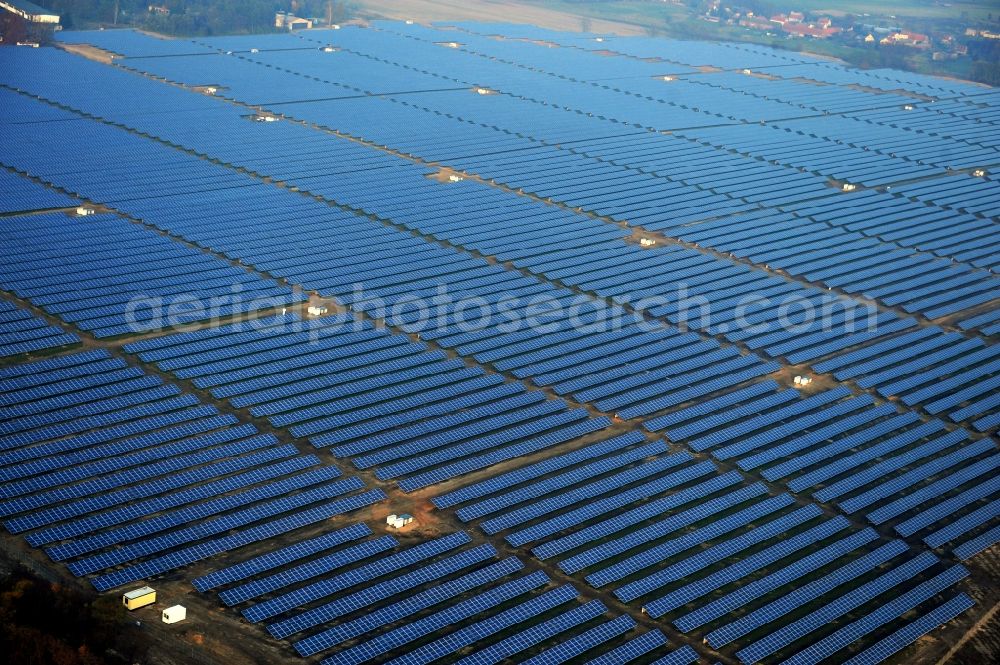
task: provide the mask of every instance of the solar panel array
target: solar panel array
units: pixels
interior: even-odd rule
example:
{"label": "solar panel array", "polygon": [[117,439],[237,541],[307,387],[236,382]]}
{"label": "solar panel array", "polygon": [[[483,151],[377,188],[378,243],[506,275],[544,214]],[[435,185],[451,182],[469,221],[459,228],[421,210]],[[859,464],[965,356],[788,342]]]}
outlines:
{"label": "solar panel array", "polygon": [[626,615],[608,619],[610,612],[600,600],[584,601],[573,586],[554,582],[543,571],[530,572],[516,556],[502,557],[491,544],[474,545],[469,534],[460,531],[407,546],[391,536],[376,536],[369,528],[358,525],[297,542],[194,580],[199,590],[215,589],[227,605],[235,605],[250,622],[265,623],[272,636],[290,640],[296,652],[304,657],[323,656],[322,663],[431,662],[445,657],[466,654],[459,662],[483,664],[515,659],[519,661],[560,662],[570,657],[597,656],[596,662],[630,663],[655,650],[678,663],[695,663],[699,658],[689,645],[676,649],[658,629],[641,632],[636,622]]}
{"label": "solar panel array", "polygon": [[289,289],[145,229],[111,214],[75,217],[53,214],[0,218],[0,248],[7,260],[0,267],[0,287],[99,338],[131,334],[286,305],[304,298]]}
{"label": "solar panel array", "polygon": [[0,215],[29,212],[52,209],[73,207],[79,204],[76,200],[66,195],[46,187],[10,171],[0,169]]}
{"label": "solar panel array", "polygon": [[316,447],[331,446],[336,456],[350,458],[359,469],[374,468],[379,480],[396,480],[403,491],[412,491],[556,446],[607,428],[611,423],[607,417],[590,418],[588,412],[503,379],[413,341],[348,317],[331,316],[308,321],[289,315],[131,343],[125,349],[222,399],[300,437],[308,437]]}
{"label": "solar panel array", "polygon": [[7,301],[0,301],[0,357],[9,357],[39,351],[54,349],[79,342],[79,337],[47,322],[46,320],[23,307]]}
{"label": "solar panel array", "polygon": [[357,477],[342,478],[337,467],[322,464],[315,455],[300,455],[297,448],[198,401],[195,397],[99,349],[0,369],[0,513],[9,532],[23,534],[31,545],[44,548],[51,560],[65,562],[73,574],[88,578],[99,591],[154,577],[209,557],[283,535],[374,503],[386,497],[381,490],[367,490]]}
{"label": "solar panel array", "polygon": [[[394,183],[380,177],[375,183],[366,172],[362,187],[382,190],[377,195],[359,194],[357,187],[320,180],[312,175],[315,171],[289,170],[270,156],[266,164],[243,147],[238,153],[232,146],[245,145],[246,137],[252,133],[235,112],[223,113],[213,100],[197,99],[199,110],[223,117],[244,140],[239,143],[224,140],[216,125],[209,131],[190,130],[188,122],[181,128],[169,119],[156,119],[156,126],[138,125],[134,116],[121,119],[144,131],[151,131],[171,142],[181,142],[197,150],[286,181],[342,203],[374,213],[398,223],[477,251],[484,251],[528,268],[550,279],[556,279],[602,296],[634,301],[651,292],[669,297],[677,284],[684,284],[695,301],[707,300],[714,312],[706,322],[697,311],[693,315],[677,303],[649,307],[649,311],[673,323],[688,323],[770,355],[784,356],[792,362],[813,361],[876,338],[898,338],[898,334],[914,326],[913,319],[899,317],[894,311],[887,309],[872,311],[851,300],[832,299],[824,289],[793,283],[762,270],[727,263],[702,253],[674,248],[669,251],[646,252],[620,244],[621,229],[606,227],[601,231],[584,231],[584,225],[601,227],[595,220],[578,215],[532,220],[530,234],[522,238],[511,238],[509,223],[501,237],[493,230],[490,235],[503,239],[503,244],[469,235],[471,220],[457,228],[450,220],[440,232],[438,219],[460,206],[467,210],[475,209],[471,203],[472,197],[484,197],[482,211],[496,211],[495,191],[472,182],[459,183],[449,188],[442,188],[422,177],[427,171],[402,160],[394,160]],[[760,243],[754,231],[748,245],[751,259],[823,284],[834,284],[850,293],[869,296],[868,289],[879,281],[891,283],[878,294],[888,304],[899,305],[899,295],[918,296],[904,306],[910,311],[931,316],[943,316],[977,307],[996,296],[995,280],[990,273],[974,268],[955,267],[949,262],[934,259],[932,255],[902,251],[897,244],[838,229],[831,229],[819,220],[816,237],[809,237],[809,245],[787,246],[788,235],[775,237],[786,245],[775,245],[764,254],[759,254]],[[779,326],[784,304],[792,301],[810,303],[815,309],[832,308],[835,326],[831,331],[817,321],[802,323],[805,316],[794,312],[795,330]],[[754,306],[750,317],[751,329],[738,324],[741,317],[740,297],[754,286],[771,301],[762,307]],[[333,286],[329,293],[350,301],[354,296],[347,288],[348,278],[337,282],[313,282],[311,276],[316,274],[313,268],[307,275],[282,273],[311,287]],[[662,153],[665,146],[647,148],[647,144],[672,138],[639,133],[633,139],[616,135],[613,141],[600,139],[610,147],[631,141],[641,142],[641,147]],[[438,282],[467,284],[465,277],[480,274],[484,268],[469,263],[469,272],[460,271],[442,275],[440,269],[431,270]],[[267,132],[279,132],[288,140],[315,142],[315,134],[297,125],[288,125]],[[673,226],[687,214],[695,222],[706,205],[718,211],[722,202],[715,199],[708,200],[699,194],[697,213],[670,214]],[[140,96],[152,99],[165,93],[160,86],[134,78],[113,78],[108,81],[117,85],[127,80],[131,86],[150,87],[157,94]],[[425,201],[419,212],[404,203],[396,203],[404,186]],[[374,163],[372,153],[349,144],[337,146],[353,155],[347,162],[357,164],[359,159]],[[266,257],[254,256],[243,250],[233,255],[270,271],[272,263]],[[376,271],[367,285],[376,287],[378,297],[392,296],[399,291],[386,291],[382,273]],[[811,259],[799,269],[779,260],[777,256],[822,257],[822,263]],[[164,226],[199,243],[199,234],[179,229],[172,220]],[[913,273],[919,271],[927,288],[914,292],[910,286]],[[64,100],[78,103],[89,112],[107,110],[90,108],[88,98],[76,95]],[[844,198],[824,188],[823,205],[828,207]],[[566,176],[560,173],[580,172],[580,166],[570,164],[565,171],[551,174],[555,181],[564,183]],[[846,255],[858,258],[857,271],[843,271]],[[304,62],[326,54],[308,49],[299,53]],[[766,179],[787,194],[788,184],[767,174]],[[475,225],[485,228],[504,222],[491,212],[487,222]],[[857,332],[850,322],[860,317],[878,328],[864,325]],[[761,215],[734,216],[737,223],[748,224]],[[647,219],[640,223],[646,228],[671,230]],[[553,250],[551,235],[561,233],[559,250]],[[236,53],[240,57],[220,58],[223,67],[246,56]],[[512,359],[506,365],[525,371],[536,367],[524,367]],[[569,236],[561,230],[571,223],[578,229]],[[259,136],[253,141],[271,144],[273,137]],[[408,286],[418,294],[424,286],[411,281]],[[582,183],[579,187],[586,192],[594,192],[593,184]],[[584,148],[580,140],[574,140],[574,155]],[[445,260],[444,256],[430,259],[435,268]],[[540,261],[525,243],[537,245]],[[545,206],[533,206],[542,214],[552,215]],[[631,273],[621,274],[624,264],[635,267]],[[594,265],[608,265],[607,270],[594,272]],[[215,236],[214,248],[227,251]],[[744,211],[748,206],[734,203],[736,211]],[[977,317],[971,317],[968,326],[978,326]],[[571,239],[581,247],[563,246]],[[664,260],[678,268],[665,270]],[[605,157],[596,156],[600,164],[609,164]],[[839,255],[824,248],[838,246]],[[800,207],[811,199],[798,197]],[[674,191],[669,200],[678,201],[678,195]],[[547,231],[540,231],[539,222],[546,224]],[[487,173],[492,180],[498,181],[495,173]],[[420,274],[428,275],[427,268],[422,266]],[[710,167],[710,173],[718,173],[718,167]],[[475,96],[472,100],[479,105],[483,101]],[[22,84],[38,86],[37,80]],[[523,162],[524,155],[518,155],[517,164]],[[620,176],[610,181],[624,183]],[[492,359],[492,355],[482,354],[482,359]],[[545,151],[558,150],[552,146],[546,146]],[[546,192],[538,191],[537,196],[547,196]],[[440,206],[440,212],[434,213],[434,206]],[[597,245],[602,235],[608,238]],[[516,186],[523,191],[524,182]],[[410,103],[402,109],[409,112]],[[636,218],[629,214],[630,224]],[[397,277],[394,284],[404,281]]]}
{"label": "solar panel array", "polygon": [[[343,45],[338,53],[338,65],[342,66],[338,80],[323,79],[331,88],[361,92],[372,92],[358,86],[365,82],[353,80],[355,64],[364,57],[369,58],[368,67],[385,69],[386,63],[397,65],[396,78],[404,77],[398,52],[402,44],[407,50],[406,65],[409,89],[419,89],[423,82],[411,80],[416,71],[421,75],[433,74],[438,80],[425,82],[436,91],[432,98],[427,95],[418,95],[421,105],[407,99],[406,106],[428,111],[441,111],[430,105],[435,100],[448,99],[449,109],[459,104],[471,114],[460,116],[470,122],[482,122],[474,115],[478,107],[488,103],[490,122],[496,122],[498,104],[506,103],[506,97],[501,101],[470,100],[457,89],[454,94],[439,94],[446,83],[472,85],[482,82],[482,78],[457,78],[464,74],[470,77],[490,76],[503,85],[499,86],[505,93],[524,99],[554,103],[573,109],[585,96],[590,108],[574,108],[595,114],[606,110],[595,105],[604,96],[629,95],[629,105],[615,104],[613,109],[620,114],[624,108],[633,112],[653,100],[656,107],[687,107],[673,100],[673,95],[664,93],[665,87],[650,80],[652,76],[642,77],[635,81],[615,81],[615,87],[579,80],[553,66],[551,53],[545,53],[545,60],[522,60],[536,46],[519,43],[515,49],[498,45],[494,40],[478,35],[463,35],[461,47],[449,60],[447,71],[441,69],[442,54],[434,39],[444,39],[449,32],[406,28],[408,41],[387,39],[385,35],[372,36],[351,31],[337,33],[335,41]],[[712,107],[748,109],[748,103],[756,102],[762,107],[738,119],[758,121],[762,114],[774,120],[801,115],[803,108],[815,111],[842,111],[858,105],[867,110],[874,104],[890,105],[894,108],[913,99],[899,94],[883,95],[878,101],[868,94],[853,90],[841,89],[819,92],[798,84],[779,84],[732,74],[709,76],[692,74],[675,82],[674,90],[688,99],[695,94],[712,96],[701,101],[697,111],[686,111],[689,116],[712,115]],[[945,173],[941,169],[922,172],[918,156],[908,159],[897,159],[888,149],[871,151],[870,137],[874,126],[884,133],[894,155],[899,152],[898,135],[903,132],[903,139],[912,144],[918,141],[924,154],[962,154],[976,166],[991,162],[991,152],[975,140],[959,139],[962,150],[955,150],[956,139],[923,135],[916,137],[893,125],[867,117],[863,120],[844,117],[841,122],[852,127],[838,127],[849,135],[855,124],[868,140],[862,152],[859,147],[841,141],[842,148],[850,153],[853,165],[860,156],[872,164],[868,171],[892,183],[894,174]],[[269,100],[246,98],[251,93],[248,78],[253,72],[249,63],[265,64],[306,78],[320,74],[330,77],[323,58],[328,55],[318,52],[270,51],[266,49],[255,54],[247,53],[251,39],[235,39],[226,45],[239,49],[235,58],[214,58],[209,61],[220,68],[240,67],[239,85],[227,88],[224,93],[250,102],[285,101],[271,96]],[[125,66],[134,66],[163,75],[174,75],[188,83],[193,83],[184,67],[172,67],[177,63],[140,61],[126,62]],[[630,122],[631,118],[611,118],[601,115],[599,119],[660,129],[683,129],[684,121],[676,120],[671,124]],[[532,79],[544,78],[556,90],[547,90],[544,100],[537,100],[537,88],[531,89]],[[797,124],[803,120],[790,121],[796,140],[830,142],[825,134],[799,137],[802,133]],[[619,70],[625,63],[649,74],[660,71],[661,65],[620,61],[613,63]],[[722,95],[736,94],[742,95],[738,106],[719,104]],[[837,172],[831,175],[865,181],[855,168],[849,171]],[[820,196],[825,192],[821,178],[812,178],[814,195]],[[779,89],[790,96],[788,100],[775,101],[775,87]],[[735,126],[734,131],[745,133],[753,131],[753,124]],[[511,68],[533,70],[536,74],[533,78],[522,71],[512,77]],[[436,72],[409,65],[416,56],[418,64],[437,68]],[[821,97],[807,102],[802,99],[803,93],[811,93]],[[698,125],[707,124],[703,118],[687,120],[688,124]],[[713,189],[717,189],[718,171],[712,170]],[[576,143],[572,152],[586,151],[585,144]],[[824,165],[837,162],[828,154],[824,154]],[[398,26],[390,25],[382,28],[387,32],[400,31]],[[774,182],[775,192],[779,186],[787,193],[787,183]],[[969,165],[948,162],[947,166],[960,169]],[[563,89],[573,93],[566,99],[558,98]],[[518,59],[496,62],[496,57],[518,57]],[[802,173],[791,175],[800,181],[809,179]],[[318,32],[316,37],[308,37],[318,44],[323,41]],[[272,80],[281,80],[268,73],[257,73]],[[895,170],[886,168],[887,164],[899,162]],[[764,85],[768,87],[766,101],[764,92],[757,90]],[[828,130],[831,120],[825,119],[822,126]],[[601,59],[591,58],[587,63],[592,66]],[[198,45],[199,49],[206,45],[222,48],[216,43]],[[405,89],[407,85],[396,83],[397,89]],[[660,137],[661,141],[678,141],[667,137]],[[637,134],[636,138],[645,141],[647,137]],[[583,125],[599,124],[595,119]],[[534,130],[538,131],[539,123],[533,123]],[[774,131],[785,129],[779,124]],[[559,127],[565,127],[565,118]],[[761,196],[758,189],[753,195]],[[967,88],[962,92],[974,92]],[[934,145],[935,140],[943,144]],[[832,174],[820,172],[824,176]]]}
{"label": "solar panel array", "polygon": [[[9,212],[46,211],[79,196],[112,212],[76,218],[60,213],[0,217],[0,242],[7,242],[0,287],[94,337],[125,336],[123,354],[91,351],[0,369],[0,509],[7,527],[103,591],[196,564],[195,588],[323,664],[371,662],[693,663],[709,649],[729,661],[880,662],[972,607],[963,561],[1000,542],[999,455],[992,435],[1000,424],[997,295],[997,95],[968,84],[886,70],[857,71],[808,56],[749,45],[561,33],[524,26],[376,23],[282,35],[161,40],[130,31],[61,32],[58,38],[119,53],[110,66],[51,49],[3,49],[0,100],[9,111],[0,140],[0,185],[14,192]],[[220,322],[189,332],[136,338],[134,298],[213,301]],[[390,530],[370,507],[386,496],[323,461],[329,452],[441,512],[411,530]],[[157,368],[220,402],[212,407],[139,367]],[[234,315],[292,306],[292,312],[232,324]],[[303,319],[305,300],[330,304],[332,315]],[[11,333],[40,329],[11,308]],[[611,611],[592,594],[609,593],[634,612]],[[791,389],[792,374],[813,375],[815,383]],[[473,529],[443,536],[452,517]],[[210,318],[181,308],[179,323]],[[429,318],[414,299],[441,303]],[[140,329],[164,328],[140,313]]]}
{"label": "solar panel array", "polygon": [[733,649],[741,662],[752,663],[780,655],[793,661],[812,662],[849,648],[848,654],[864,650],[868,633],[899,629],[914,608],[934,618],[969,603],[968,596],[948,590],[969,574],[961,565],[949,566],[929,552],[919,553],[899,539],[885,540],[872,528],[858,529],[843,516],[831,517],[814,504],[798,502],[790,494],[772,495],[762,483],[748,484],[737,471],[724,472],[710,462],[697,462],[689,453],[671,453],[663,442],[651,445],[642,437],[626,435],[593,444],[570,453],[464,486],[433,499],[438,507],[457,507],[457,515],[491,534],[501,534],[510,545],[528,548],[536,558],[554,563],[566,574],[582,576],[594,588],[610,590],[620,601],[641,607],[643,614],[704,638],[715,649]]}
{"label": "solar panel array", "polygon": [[[646,427],[700,452],[708,452],[717,459],[734,462],[742,470],[759,474],[766,480],[785,484],[791,491],[809,495],[813,500],[835,505],[846,514],[863,516],[874,525],[892,524],[898,535],[909,537],[919,533],[930,548],[949,546],[964,559],[989,545],[989,539],[971,552],[962,544],[989,533],[999,522],[996,472],[1000,457],[992,439],[972,437],[965,429],[951,429],[939,419],[924,421],[912,411],[902,411],[890,403],[877,404],[870,396],[856,397],[844,386],[806,396],[795,390],[781,390],[776,383],[764,383],[722,399],[707,402],[648,421]],[[891,356],[880,356],[879,363]]]}

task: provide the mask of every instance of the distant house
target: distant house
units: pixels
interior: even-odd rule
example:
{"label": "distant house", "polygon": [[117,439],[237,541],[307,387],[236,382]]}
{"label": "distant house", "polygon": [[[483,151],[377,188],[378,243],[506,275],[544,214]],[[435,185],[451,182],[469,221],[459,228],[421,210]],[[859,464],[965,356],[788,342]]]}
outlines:
{"label": "distant house", "polygon": [[60,16],[57,14],[36,4],[22,0],[0,0],[0,8],[19,16],[28,22],[40,24],[49,24],[54,25],[60,23]]}
{"label": "distant house", "polygon": [[870,33],[863,40],[867,43],[874,43],[876,40],[874,36]]}
{"label": "distant house", "polygon": [[761,30],[770,30],[775,26],[766,18],[750,15],[748,15],[739,21],[739,25],[744,27]]}
{"label": "distant house", "polygon": [[285,12],[278,12],[275,16],[275,28],[283,28],[291,31],[305,29],[311,29],[313,26],[313,21],[310,19],[301,18]]}
{"label": "distant house", "polygon": [[168,16],[170,13],[170,9],[165,6],[159,5],[148,5],[148,13],[163,16]]}
{"label": "distant house", "polygon": [[836,27],[821,27],[813,24],[793,23],[787,23],[781,27],[784,32],[795,35],[820,39],[828,38],[840,32],[840,28]]}
{"label": "distant house", "polygon": [[929,40],[927,36],[919,33],[907,32],[895,32],[882,39],[880,43],[884,45],[901,45],[919,48],[926,48],[930,46]]}

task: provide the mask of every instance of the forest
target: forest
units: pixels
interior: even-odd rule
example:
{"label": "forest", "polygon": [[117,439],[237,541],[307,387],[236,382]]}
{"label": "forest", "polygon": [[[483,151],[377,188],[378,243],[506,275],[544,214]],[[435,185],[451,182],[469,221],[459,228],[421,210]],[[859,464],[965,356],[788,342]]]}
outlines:
{"label": "forest", "polygon": [[128,665],[142,660],[146,649],[139,628],[126,620],[125,613],[117,596],[87,596],[78,591],[45,581],[26,569],[15,564],[11,569],[4,561],[0,582],[0,649],[8,663],[26,663],[62,665]]}

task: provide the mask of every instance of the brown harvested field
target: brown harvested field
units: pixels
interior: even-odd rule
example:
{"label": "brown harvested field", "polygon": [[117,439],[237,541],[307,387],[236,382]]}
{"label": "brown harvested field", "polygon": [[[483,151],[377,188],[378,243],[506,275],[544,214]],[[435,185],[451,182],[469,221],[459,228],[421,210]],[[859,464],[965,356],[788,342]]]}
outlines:
{"label": "brown harvested field", "polygon": [[363,0],[359,4],[366,10],[384,17],[427,23],[442,21],[472,21],[529,24],[548,29],[572,31],[581,31],[585,21],[589,31],[625,35],[646,35],[646,30],[641,26],[592,18],[515,2],[493,2],[486,0]]}
{"label": "brown harvested field", "polygon": [[69,52],[103,64],[112,64],[114,58],[116,54],[85,44],[60,43],[58,47]]}

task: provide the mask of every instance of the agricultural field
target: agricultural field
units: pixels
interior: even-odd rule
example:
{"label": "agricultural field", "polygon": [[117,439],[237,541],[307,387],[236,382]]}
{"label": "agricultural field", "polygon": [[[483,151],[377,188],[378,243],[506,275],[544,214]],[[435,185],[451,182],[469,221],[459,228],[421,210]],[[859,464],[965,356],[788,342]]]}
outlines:
{"label": "agricultural field", "polygon": [[[172,38],[126,29],[61,32],[51,48],[0,48],[0,514],[4,529],[0,570],[40,598],[85,598],[95,626],[119,625],[128,641],[105,662],[194,663],[585,663],[651,665],[785,663],[987,663],[1000,658],[997,608],[1000,603],[1000,231],[1000,92],[987,86],[887,69],[857,70],[825,58],[753,45],[613,34],[600,24],[531,26],[499,16],[476,22],[384,20],[283,34]],[[113,615],[100,604],[148,584],[157,602]],[[188,610],[184,622],[163,623],[159,612],[178,603]]]}

